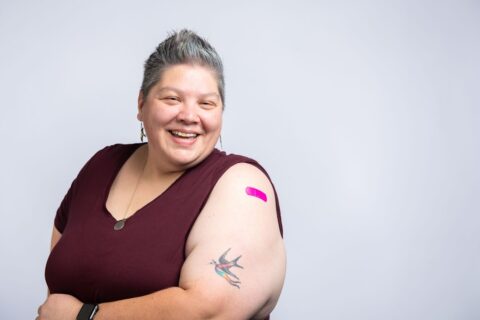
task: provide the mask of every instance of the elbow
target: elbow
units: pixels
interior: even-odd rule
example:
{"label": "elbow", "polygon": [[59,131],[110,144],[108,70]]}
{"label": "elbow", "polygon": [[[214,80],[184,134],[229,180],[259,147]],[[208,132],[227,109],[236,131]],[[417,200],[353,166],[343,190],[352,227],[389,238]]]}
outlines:
{"label": "elbow", "polygon": [[232,319],[226,314],[228,302],[224,297],[218,294],[213,293],[206,290],[201,290],[203,291],[190,292],[192,295],[192,300],[195,301],[195,314],[194,319],[203,320],[211,320]]}

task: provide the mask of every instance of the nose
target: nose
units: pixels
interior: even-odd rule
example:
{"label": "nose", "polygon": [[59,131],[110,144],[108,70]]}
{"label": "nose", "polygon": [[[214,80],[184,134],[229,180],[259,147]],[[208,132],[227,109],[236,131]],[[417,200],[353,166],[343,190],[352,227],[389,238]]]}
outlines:
{"label": "nose", "polygon": [[190,124],[194,124],[198,122],[199,120],[198,114],[196,112],[195,104],[192,102],[185,101],[180,107],[180,109],[177,115],[177,120],[183,123]]}

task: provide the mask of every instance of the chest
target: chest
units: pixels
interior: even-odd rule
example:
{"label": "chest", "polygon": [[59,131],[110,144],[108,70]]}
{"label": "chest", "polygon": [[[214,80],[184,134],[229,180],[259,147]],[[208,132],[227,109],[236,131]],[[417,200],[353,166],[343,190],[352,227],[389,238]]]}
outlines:
{"label": "chest", "polygon": [[203,207],[214,184],[214,165],[210,161],[208,166],[192,170],[178,178],[173,182],[167,182],[163,187],[148,188],[141,192],[144,196],[139,198],[127,214],[130,214],[123,229],[115,232],[114,227],[116,221],[122,218],[126,201],[122,199],[130,197],[128,187],[135,179],[120,181],[122,175],[111,165],[91,165],[77,179],[65,210],[68,217],[60,240],[52,251],[47,262],[45,273],[46,281],[51,292],[70,294],[85,302],[97,303],[122,299],[148,294],[159,290],[178,285],[181,269],[185,260],[185,245],[191,229]]}
{"label": "chest", "polygon": [[135,155],[128,159],[116,175],[110,187],[107,184],[106,192],[105,207],[115,220],[120,220],[128,218],[132,216],[150,203],[162,196],[175,182],[183,174],[181,172],[163,176],[161,179],[152,177],[145,169],[145,160],[139,159]]}
{"label": "chest", "polygon": [[87,190],[76,194],[69,208],[69,220],[60,240],[52,252],[47,263],[46,274],[47,282],[52,293],[56,292],[72,294],[83,301],[98,302],[110,301],[143,295],[173,286],[178,285],[181,269],[185,259],[184,251],[189,232],[194,223],[203,203],[202,196],[194,195],[180,195],[175,192],[167,192],[145,205],[126,221],[125,229],[114,231],[115,218],[107,211],[101,186],[97,184],[81,190]]}

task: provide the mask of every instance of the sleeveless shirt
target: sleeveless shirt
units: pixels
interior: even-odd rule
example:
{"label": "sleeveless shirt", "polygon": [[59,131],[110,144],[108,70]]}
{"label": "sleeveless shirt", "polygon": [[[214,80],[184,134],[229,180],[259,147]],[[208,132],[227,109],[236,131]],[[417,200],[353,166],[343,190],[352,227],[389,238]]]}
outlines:
{"label": "sleeveless shirt", "polygon": [[[185,260],[185,246],[190,230],[206,202],[213,188],[221,176],[233,165],[242,162],[254,165],[268,175],[256,161],[246,157],[232,154],[228,155],[215,149],[209,156],[196,166],[188,169],[160,195],[127,219],[125,227],[119,231],[114,231],[113,226],[116,221],[106,208],[106,201],[111,187],[116,176],[125,162],[141,144],[117,144],[103,149],[96,153],[81,170],[62,201],[55,217],[55,226],[63,235],[51,252],[46,264],[45,277],[51,293],[62,293],[72,295],[85,303],[101,303],[145,295],[173,286],[178,286],[181,268]],[[279,229],[282,234],[282,226],[278,198],[275,193]]]}

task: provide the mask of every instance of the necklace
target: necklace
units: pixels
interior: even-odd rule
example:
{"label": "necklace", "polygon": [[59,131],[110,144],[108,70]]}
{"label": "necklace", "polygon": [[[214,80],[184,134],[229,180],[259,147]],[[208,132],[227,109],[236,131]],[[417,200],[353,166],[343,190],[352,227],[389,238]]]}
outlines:
{"label": "necklace", "polygon": [[137,189],[141,179],[144,173],[146,165],[147,158],[146,156],[143,166],[142,170],[138,178],[133,192],[131,196],[127,207],[124,214],[123,219],[117,221],[114,226],[114,230],[117,231],[121,230],[124,228],[127,218],[127,214],[130,207],[135,194],[136,194]]}

